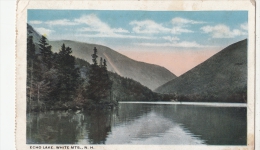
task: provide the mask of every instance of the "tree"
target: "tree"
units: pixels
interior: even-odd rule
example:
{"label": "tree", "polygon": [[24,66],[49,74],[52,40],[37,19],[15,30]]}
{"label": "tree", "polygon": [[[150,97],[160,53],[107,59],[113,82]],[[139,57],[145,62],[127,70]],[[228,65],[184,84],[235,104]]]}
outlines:
{"label": "tree", "polygon": [[106,68],[107,66],[105,58],[103,62],[103,67],[104,67],[106,71],[108,69]]}
{"label": "tree", "polygon": [[[45,103],[43,101],[47,99],[48,101],[49,97],[48,97],[51,90],[50,84],[51,82],[51,75],[50,70],[43,62],[43,55],[47,56],[51,59],[52,52],[44,53],[46,52],[45,50],[49,51],[51,46],[47,45],[46,39],[43,35],[42,39],[38,42],[42,43],[38,46],[40,46],[41,53],[40,54],[36,54],[36,50],[35,45],[33,41],[33,37],[29,31],[29,34],[27,40],[27,83],[28,91],[27,89],[28,99],[28,106],[32,106],[33,99],[34,100],[36,100],[38,107],[41,103]],[[45,54],[50,54],[49,56]],[[30,107],[29,110],[31,109]]]}
{"label": "tree", "polygon": [[96,66],[97,64],[97,60],[98,56],[97,55],[97,50],[95,46],[94,48],[94,53],[92,55],[92,60],[94,65]]}
{"label": "tree", "polygon": [[66,47],[65,44],[63,44],[57,56],[57,66],[58,80],[58,85],[55,93],[59,93],[56,95],[60,101],[67,101],[72,100],[75,94],[75,90],[76,91],[79,79],[79,72],[78,68],[75,67],[75,57],[71,56],[72,50],[70,47]]}
{"label": "tree", "polygon": [[42,36],[39,42],[39,47],[42,61],[47,68],[50,69],[52,65],[52,56],[53,54],[51,50],[51,44],[50,46],[47,42],[47,40],[45,36]]}
{"label": "tree", "polygon": [[34,65],[34,76],[35,81],[33,85],[33,94],[39,105],[40,100],[41,101],[51,101],[50,96],[51,91],[52,93],[53,87],[53,82],[55,74],[55,70],[52,68],[53,64],[53,54],[51,50],[51,45],[48,44],[45,36],[42,36],[39,42],[39,48],[40,52],[37,54],[35,54],[35,57],[33,65]]}
{"label": "tree", "polygon": [[89,76],[89,80],[88,84],[89,82],[88,90],[87,90],[89,98],[95,101],[96,102],[100,101],[99,100],[98,91],[99,93],[99,68],[97,64],[97,60],[98,56],[97,55],[97,50],[95,46],[93,50],[95,52],[91,55],[92,57],[93,64],[91,64],[90,69]]}
{"label": "tree", "polygon": [[103,60],[101,56],[100,58],[100,66],[101,68],[103,64]]}
{"label": "tree", "polygon": [[97,59],[98,58],[97,54],[97,50],[98,49],[94,48],[94,54],[92,54],[92,59],[93,63],[91,66],[89,77],[89,78],[88,94],[89,98],[93,100],[97,103],[101,102],[102,100],[106,100],[110,99],[111,88],[112,86],[112,82],[109,78],[106,66],[106,60],[102,61],[104,59],[100,58],[101,63],[98,67],[97,62],[96,58]]}
{"label": "tree", "polygon": [[35,45],[33,41],[33,36],[29,34],[31,34],[30,32],[27,36],[27,88],[28,86],[27,91],[27,95],[29,99],[28,100],[29,102],[27,106],[30,106],[32,101],[33,93],[32,94],[33,88],[33,79],[34,81],[33,74],[34,68],[35,52]]}
{"label": "tree", "polygon": [[100,77],[101,87],[102,85],[101,89],[102,93],[101,91],[101,97],[104,98],[108,98],[108,97],[110,98],[111,96],[112,82],[109,77],[108,73],[107,68],[106,60],[104,58],[103,63],[103,64],[100,69],[101,69],[101,79]]}

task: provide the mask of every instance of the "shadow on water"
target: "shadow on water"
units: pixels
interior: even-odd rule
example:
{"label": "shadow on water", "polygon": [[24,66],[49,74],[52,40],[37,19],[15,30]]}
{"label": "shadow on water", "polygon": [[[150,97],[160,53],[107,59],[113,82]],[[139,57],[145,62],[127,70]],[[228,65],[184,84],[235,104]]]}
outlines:
{"label": "shadow on water", "polygon": [[84,143],[95,144],[104,144],[106,140],[108,134],[111,130],[111,122],[112,112],[109,110],[94,110],[90,112],[60,111],[39,112],[27,113],[27,144],[75,144],[79,142],[79,140],[88,140]]}
{"label": "shadow on water", "polygon": [[213,145],[247,145],[247,112],[246,108],[240,107],[210,107],[198,106],[176,105],[172,107],[168,105],[153,105],[153,107],[165,117],[175,121],[182,124],[182,126],[191,132],[195,136],[197,136],[204,140],[206,144]]}
{"label": "shadow on water", "polygon": [[247,129],[246,108],[232,107],[210,107],[198,106],[176,105],[170,105],[136,104],[120,104],[118,110],[104,110],[82,111],[52,111],[27,113],[27,144],[185,144],[191,144],[226,145],[246,145],[246,133]]}

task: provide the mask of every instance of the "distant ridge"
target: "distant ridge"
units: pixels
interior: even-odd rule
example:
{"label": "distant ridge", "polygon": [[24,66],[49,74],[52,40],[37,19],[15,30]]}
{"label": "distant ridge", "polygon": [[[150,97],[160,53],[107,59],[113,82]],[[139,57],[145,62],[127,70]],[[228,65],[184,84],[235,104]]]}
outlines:
{"label": "distant ridge", "polygon": [[246,102],[247,96],[247,38],[231,45],[227,47],[199,65],[177,78],[172,80],[161,86],[154,91],[161,93],[169,93],[176,94],[179,98],[179,100],[194,101],[203,101],[234,102]]}
{"label": "distant ridge", "polygon": [[[59,41],[49,41],[49,44],[52,45],[52,52],[59,52],[60,48],[63,43],[67,46],[71,47],[73,52],[72,55],[78,58],[85,60],[90,63],[92,63],[92,56],[94,47],[96,47],[98,51],[97,56],[98,54],[98,63],[100,58],[100,57],[105,58],[107,61],[109,71],[115,72],[120,75],[124,77],[130,78],[141,83],[143,85],[147,87],[152,90],[177,77],[175,75],[165,68],[160,66],[146,63],[142,62],[136,61],[121,54],[105,46],[95,44],[91,44],[80,42],[68,40],[61,40]],[[40,40],[41,36],[35,31],[31,25],[27,24],[27,31],[32,34],[36,43]],[[38,52],[38,46],[36,44],[36,52]]]}
{"label": "distant ridge", "polygon": [[58,52],[62,43],[65,43],[65,45],[71,47],[73,51],[72,55],[73,55],[78,58],[83,59],[91,63],[92,63],[92,60],[91,55],[93,52],[93,48],[96,47],[98,51],[98,57],[99,55],[98,61],[100,57],[101,57],[106,59],[108,64],[108,70],[116,73],[122,76],[127,77],[139,82],[143,85],[146,86],[152,90],[153,90],[159,86],[175,78],[176,78],[176,76],[170,72],[170,71],[163,67],[156,65],[146,63],[133,60],[105,46],[80,42],[73,41],[68,40],[64,40],[60,41],[50,41],[50,45],[54,46],[52,50],[55,52]]}

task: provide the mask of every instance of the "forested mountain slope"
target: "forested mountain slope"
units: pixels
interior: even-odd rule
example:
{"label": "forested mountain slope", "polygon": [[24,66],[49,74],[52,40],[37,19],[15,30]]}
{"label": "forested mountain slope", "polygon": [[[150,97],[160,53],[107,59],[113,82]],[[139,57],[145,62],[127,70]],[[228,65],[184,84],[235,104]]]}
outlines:
{"label": "forested mountain slope", "polygon": [[163,93],[172,93],[178,94],[179,100],[198,101],[206,101],[213,102],[211,101],[226,102],[246,102],[247,94],[247,40],[242,40],[227,47],[222,50],[207,60],[184,74],[177,78],[170,81],[156,89],[156,92]]}
{"label": "forested mountain slope", "polygon": [[95,46],[98,50],[99,59],[101,57],[106,59],[107,60],[108,68],[109,71],[114,72],[124,77],[130,78],[141,83],[142,85],[146,86],[152,90],[153,90],[163,84],[175,78],[176,78],[176,76],[168,70],[165,68],[157,65],[136,61],[125,56],[105,46],[95,44],[91,44],[73,41],[65,40],[61,40],[63,41],[50,41],[50,43],[53,47],[53,52],[58,52],[62,43],[64,43],[69,46],[73,49],[73,51],[72,55],[78,58],[80,58],[89,62],[93,61],[92,60],[91,55],[93,53],[93,49]]}

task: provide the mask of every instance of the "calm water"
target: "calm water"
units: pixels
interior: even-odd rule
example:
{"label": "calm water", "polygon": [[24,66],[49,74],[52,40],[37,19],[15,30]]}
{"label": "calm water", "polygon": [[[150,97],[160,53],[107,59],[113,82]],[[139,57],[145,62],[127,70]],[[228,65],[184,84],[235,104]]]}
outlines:
{"label": "calm water", "polygon": [[136,103],[120,103],[118,109],[114,110],[77,111],[58,111],[36,112],[27,114],[27,144],[143,144],[158,145],[162,144],[177,145],[194,145],[198,144],[217,145],[246,145],[246,134],[247,130],[246,107],[220,106],[211,106],[184,104],[166,104],[162,103],[158,104]]}

